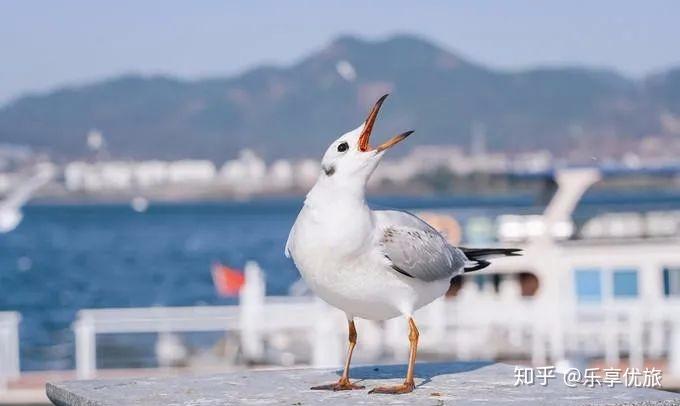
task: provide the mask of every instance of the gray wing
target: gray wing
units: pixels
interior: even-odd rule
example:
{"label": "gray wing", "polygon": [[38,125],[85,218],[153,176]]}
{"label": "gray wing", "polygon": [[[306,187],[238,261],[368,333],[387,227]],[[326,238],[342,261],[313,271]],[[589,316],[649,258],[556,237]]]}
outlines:
{"label": "gray wing", "polygon": [[381,234],[379,243],[386,258],[388,258],[394,270],[407,276],[426,281],[433,281],[453,277],[463,272],[464,267],[468,261],[467,257],[458,249],[450,245],[441,234],[422,220],[408,212],[392,210],[378,210],[373,212],[376,224]]}

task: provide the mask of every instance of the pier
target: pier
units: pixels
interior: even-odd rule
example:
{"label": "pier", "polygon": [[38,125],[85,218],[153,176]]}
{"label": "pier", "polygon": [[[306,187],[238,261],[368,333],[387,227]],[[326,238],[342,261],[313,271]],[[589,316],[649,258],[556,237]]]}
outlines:
{"label": "pier", "polygon": [[406,365],[378,366],[360,366],[352,368],[349,376],[367,388],[362,390],[334,392],[330,391],[315,391],[308,389],[315,384],[337,381],[340,371],[332,369],[302,369],[267,371],[254,371],[204,376],[110,380],[73,381],[61,383],[47,383],[47,396],[57,406],[110,405],[217,405],[262,404],[301,405],[325,403],[336,405],[383,405],[402,404],[435,405],[455,404],[459,406],[466,405],[491,404],[542,405],[549,403],[553,405],[667,405],[680,403],[680,394],[645,388],[631,388],[623,385],[590,387],[581,384],[570,387],[563,382],[563,376],[558,374],[544,386],[538,383],[531,385],[516,385],[515,370],[512,365],[477,362],[418,364],[416,368],[416,390],[406,395],[380,395],[367,392],[376,385],[397,384],[403,380]]}

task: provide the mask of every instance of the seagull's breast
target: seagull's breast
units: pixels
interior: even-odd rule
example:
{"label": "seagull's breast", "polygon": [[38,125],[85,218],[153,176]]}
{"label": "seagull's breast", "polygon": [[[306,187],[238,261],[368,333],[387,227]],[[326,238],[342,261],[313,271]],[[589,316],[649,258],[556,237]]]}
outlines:
{"label": "seagull's breast", "polygon": [[371,223],[363,224],[359,221],[341,223],[319,221],[306,214],[303,209],[296,222],[288,244],[291,256],[305,281],[317,295],[330,304],[344,311],[349,315],[374,320],[382,320],[410,313],[445,293],[449,285],[448,280],[431,282],[426,282],[402,275],[393,270],[381,251]]}

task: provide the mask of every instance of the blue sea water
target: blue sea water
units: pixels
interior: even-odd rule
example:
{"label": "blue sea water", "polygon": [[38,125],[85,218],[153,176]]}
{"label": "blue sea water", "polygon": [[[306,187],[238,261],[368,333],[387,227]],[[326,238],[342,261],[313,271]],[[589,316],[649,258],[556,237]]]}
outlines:
{"label": "blue sea water", "polygon": [[[37,205],[26,207],[24,220],[17,229],[7,234],[0,234],[0,310],[20,311],[23,318],[20,331],[22,370],[66,369],[74,367],[72,323],[78,310],[84,308],[125,307],[162,305],[166,306],[233,303],[236,299],[220,298],[215,292],[209,270],[212,262],[217,261],[241,268],[247,260],[256,260],[267,273],[267,294],[276,295],[285,294],[298,275],[293,263],[282,255],[288,232],[302,203],[300,199],[192,204],[152,204],[145,213],[137,213],[127,205]],[[378,206],[418,209],[444,208],[453,210],[462,217],[480,213],[529,212],[538,210],[530,196],[516,196],[500,199],[435,197],[421,198],[382,198],[375,201]],[[680,207],[680,196],[662,196],[652,200],[646,195],[637,197],[639,202],[659,208]],[[618,203],[627,208],[635,200],[599,197],[591,203],[591,211]],[[145,360],[141,366],[153,362]]]}

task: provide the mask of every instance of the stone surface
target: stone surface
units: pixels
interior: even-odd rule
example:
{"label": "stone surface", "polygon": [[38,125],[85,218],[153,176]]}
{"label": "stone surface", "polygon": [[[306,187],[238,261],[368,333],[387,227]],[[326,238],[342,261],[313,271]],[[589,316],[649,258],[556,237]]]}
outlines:
{"label": "stone surface", "polygon": [[367,386],[364,390],[334,392],[309,390],[310,386],[337,381],[340,370],[303,369],[268,371],[253,371],[206,376],[191,376],[164,378],[148,378],[132,380],[108,380],[74,381],[47,384],[47,395],[57,406],[106,405],[171,405],[196,406],[244,404],[249,405],[314,405],[319,403],[338,405],[476,405],[485,404],[514,405],[657,405],[680,405],[680,394],[645,388],[628,388],[624,386],[590,388],[580,385],[572,389],[565,385],[560,374],[546,385],[514,386],[514,367],[507,364],[473,363],[423,363],[416,366],[416,391],[405,395],[384,395],[368,394],[368,390],[377,385],[402,383],[406,366],[363,366],[351,368],[352,381]]}

